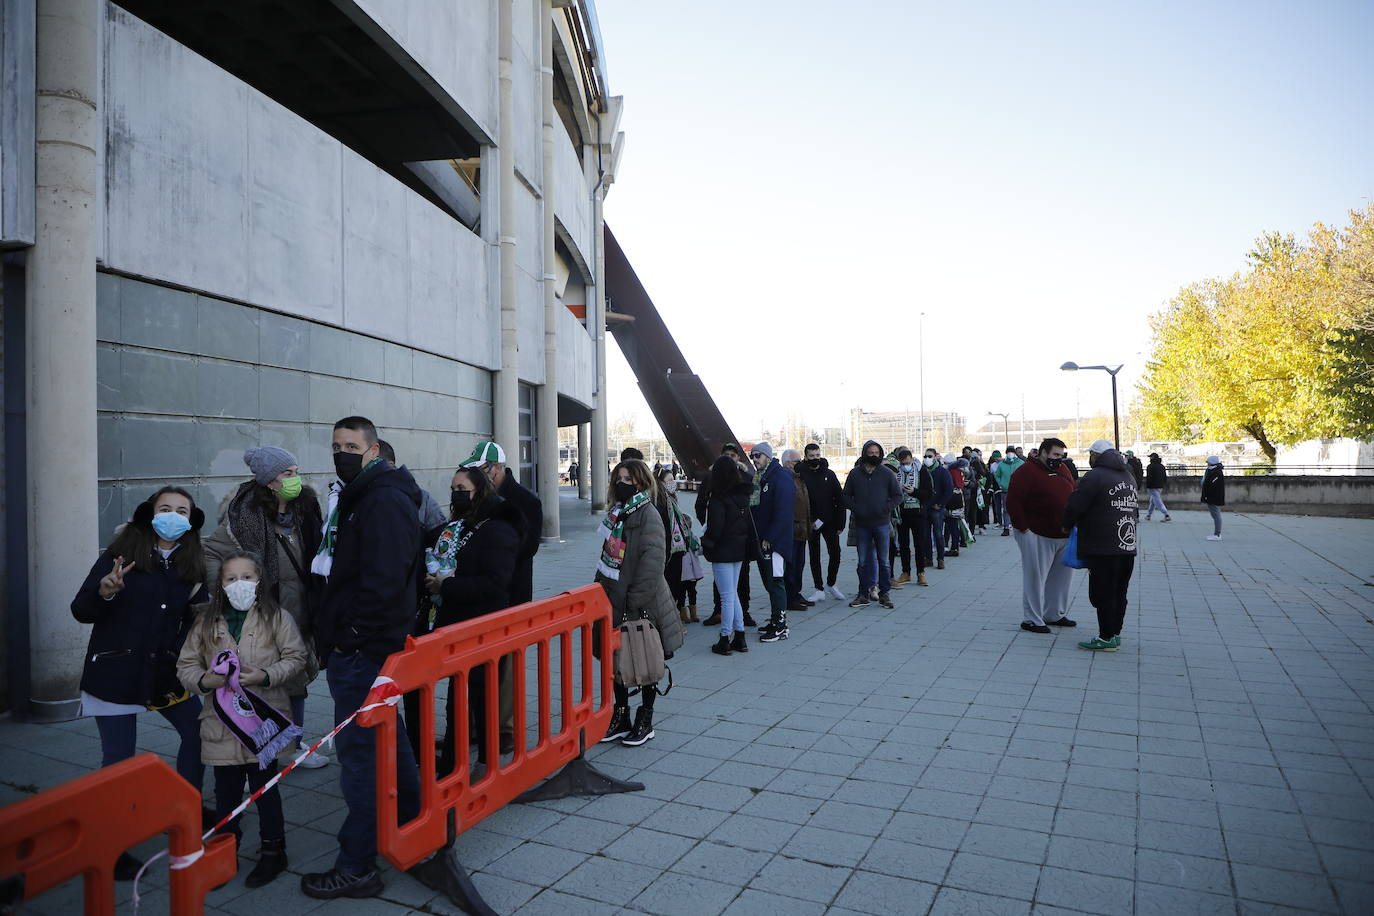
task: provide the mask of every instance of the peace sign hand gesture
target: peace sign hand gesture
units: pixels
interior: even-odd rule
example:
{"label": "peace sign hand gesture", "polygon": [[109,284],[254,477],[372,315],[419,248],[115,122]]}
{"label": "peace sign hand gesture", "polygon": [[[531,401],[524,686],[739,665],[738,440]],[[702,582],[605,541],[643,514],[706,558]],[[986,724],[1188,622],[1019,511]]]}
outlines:
{"label": "peace sign hand gesture", "polygon": [[136,564],[132,561],[124,565],[122,556],[115,558],[112,570],[99,581],[99,593],[102,599],[110,599],[125,587],[124,578],[127,573],[134,568]]}

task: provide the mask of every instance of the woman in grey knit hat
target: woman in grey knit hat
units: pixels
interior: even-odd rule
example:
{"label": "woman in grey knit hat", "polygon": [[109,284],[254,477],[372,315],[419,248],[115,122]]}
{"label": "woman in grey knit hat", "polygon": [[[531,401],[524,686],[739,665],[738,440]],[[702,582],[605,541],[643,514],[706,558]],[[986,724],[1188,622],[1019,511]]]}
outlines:
{"label": "woman in grey knit hat", "polygon": [[[306,671],[287,687],[294,722],[303,726],[307,686],[319,672],[314,654],[311,626],[311,607],[318,598],[323,581],[310,572],[310,563],[318,549],[323,525],[319,500],[313,489],[302,482],[296,457],[287,450],[272,446],[247,448],[242,458],[253,476],[238,486],[223,508],[218,528],[204,542],[208,583],[217,583],[222,558],[241,550],[260,557],[264,583],[279,603],[292,617],[310,650]],[[328,765],[328,756],[314,752],[301,765],[312,768]]]}

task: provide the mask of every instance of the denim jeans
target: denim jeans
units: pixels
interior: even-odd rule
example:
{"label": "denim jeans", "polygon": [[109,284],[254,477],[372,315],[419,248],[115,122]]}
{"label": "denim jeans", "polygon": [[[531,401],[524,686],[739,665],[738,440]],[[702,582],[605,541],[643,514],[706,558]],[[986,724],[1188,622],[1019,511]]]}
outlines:
{"label": "denim jeans", "polygon": [[721,597],[721,615],[720,632],[722,636],[731,637],[735,632],[744,632],[743,612],[737,592],[738,582],[743,564],[739,562],[712,562],[713,577],[718,593]]}
{"label": "denim jeans", "polygon": [[993,508],[997,525],[1006,530],[1010,528],[1010,520],[1005,509],[1006,491],[1000,489],[993,492]]}
{"label": "denim jeans", "polygon": [[[376,767],[376,729],[361,727],[355,722],[343,729],[334,740],[340,770],[340,786],[348,811],[338,833],[340,849],[335,868],[348,875],[361,875],[374,868],[377,848]],[[346,655],[334,654],[329,658],[326,675],[335,706],[335,722],[340,722],[362,706],[380,670],[380,665],[359,652]],[[398,714],[396,741],[399,822],[404,823],[414,818],[419,812],[419,780],[414,754],[403,722]]]}
{"label": "denim jeans", "polygon": [[[203,792],[205,768],[201,761],[201,747],[199,721],[202,705],[200,698],[192,695],[188,700],[157,711],[178,731],[180,739],[176,764],[177,772],[199,792]],[[101,766],[108,766],[134,756],[136,750],[137,714],[95,717],[102,748]]]}
{"label": "denim jeans", "polygon": [[891,534],[890,523],[873,527],[854,527],[858,552],[858,577],[861,591],[866,591],[876,584],[880,593],[888,592],[891,587],[891,567],[889,563],[889,554]]}
{"label": "denim jeans", "polygon": [[945,553],[945,516],[943,507],[930,507],[925,510],[927,514],[927,525],[934,547],[934,556],[936,560],[943,561]]}
{"label": "denim jeans", "polygon": [[1169,518],[1169,513],[1162,499],[1162,489],[1158,488],[1151,488],[1147,490],[1149,497],[1149,506],[1147,512],[1147,518],[1151,517],[1154,511],[1159,510],[1164,517]]}
{"label": "denim jeans", "polygon": [[1214,525],[1214,535],[1220,536],[1222,532],[1222,510],[1216,505],[1208,503],[1207,506]]}

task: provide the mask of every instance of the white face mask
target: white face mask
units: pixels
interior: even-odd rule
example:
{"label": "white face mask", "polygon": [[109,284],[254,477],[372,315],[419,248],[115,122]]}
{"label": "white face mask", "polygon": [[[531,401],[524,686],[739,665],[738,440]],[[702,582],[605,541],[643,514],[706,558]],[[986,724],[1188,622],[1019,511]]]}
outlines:
{"label": "white face mask", "polygon": [[241,612],[248,611],[256,602],[258,586],[257,581],[243,580],[237,580],[224,586],[225,594],[233,608]]}
{"label": "white face mask", "polygon": [[926,457],[922,460],[924,465],[929,468],[934,467],[936,463],[936,459],[933,457]]}

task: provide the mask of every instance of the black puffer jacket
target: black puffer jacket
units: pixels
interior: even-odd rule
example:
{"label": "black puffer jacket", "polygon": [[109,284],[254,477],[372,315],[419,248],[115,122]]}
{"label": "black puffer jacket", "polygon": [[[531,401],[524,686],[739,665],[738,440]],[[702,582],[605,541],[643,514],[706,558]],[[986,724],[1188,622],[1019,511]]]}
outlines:
{"label": "black puffer jacket", "polygon": [[[497,496],[489,517],[478,526],[458,551],[456,567],[452,575],[443,581],[439,591],[442,601],[435,618],[436,628],[488,614],[523,603],[515,598],[518,556],[525,520],[522,514],[512,503]],[[432,546],[443,526],[433,531],[426,540]]]}
{"label": "black puffer jacket", "polygon": [[1163,490],[1167,489],[1168,483],[1167,472],[1161,459],[1152,458],[1145,470],[1145,485],[1147,489],[1158,489]]}
{"label": "black puffer jacket", "polygon": [[1080,556],[1110,556],[1135,555],[1137,546],[1138,501],[1134,478],[1122,454],[1113,448],[1099,455],[1095,465],[1080,479],[1076,488],[1069,496],[1063,515],[1063,529],[1078,528],[1077,550]]}
{"label": "black puffer jacket", "polygon": [[846,526],[846,513],[842,488],[837,476],[830,468],[827,459],[821,458],[817,467],[813,469],[805,459],[798,463],[796,468],[806,489],[810,505],[810,515],[813,520],[820,520],[823,524],[823,530],[843,531]]}
{"label": "black puffer jacket", "polygon": [[401,648],[414,623],[416,590],[423,571],[419,511],[421,500],[419,487],[406,469],[377,462],[343,488],[338,501],[338,524],[333,562],[314,630],[318,655],[326,668],[328,655],[335,650],[345,653],[359,651],[379,664]]}
{"label": "black puffer jacket", "polygon": [[1201,501],[1206,504],[1220,506],[1225,506],[1225,479],[1222,464],[1208,466],[1203,478],[1201,492]]}
{"label": "black puffer jacket", "polygon": [[107,550],[95,563],[70,606],[76,620],[94,625],[86,651],[80,688],[95,697],[116,704],[147,704],[159,699],[164,692],[180,690],[175,668],[190,617],[190,606],[209,600],[203,584],[183,582],[172,563],[157,556],[160,568],[150,573],[136,568],[125,575],[125,587],[107,602],[99,596],[99,583],[113,568],[114,558]]}
{"label": "black puffer jacket", "polygon": [[501,485],[497,490],[498,494],[518,511],[524,520],[521,529],[521,538],[512,585],[511,604],[527,603],[532,600],[533,560],[540,546],[543,521],[542,503],[539,497],[519,483],[508,467]]}
{"label": "black puffer jacket", "polygon": [[758,557],[758,546],[748,505],[752,489],[752,481],[743,481],[726,494],[713,494],[707,506],[707,520],[701,539],[704,557],[710,562],[728,563],[737,562],[747,562]]}

